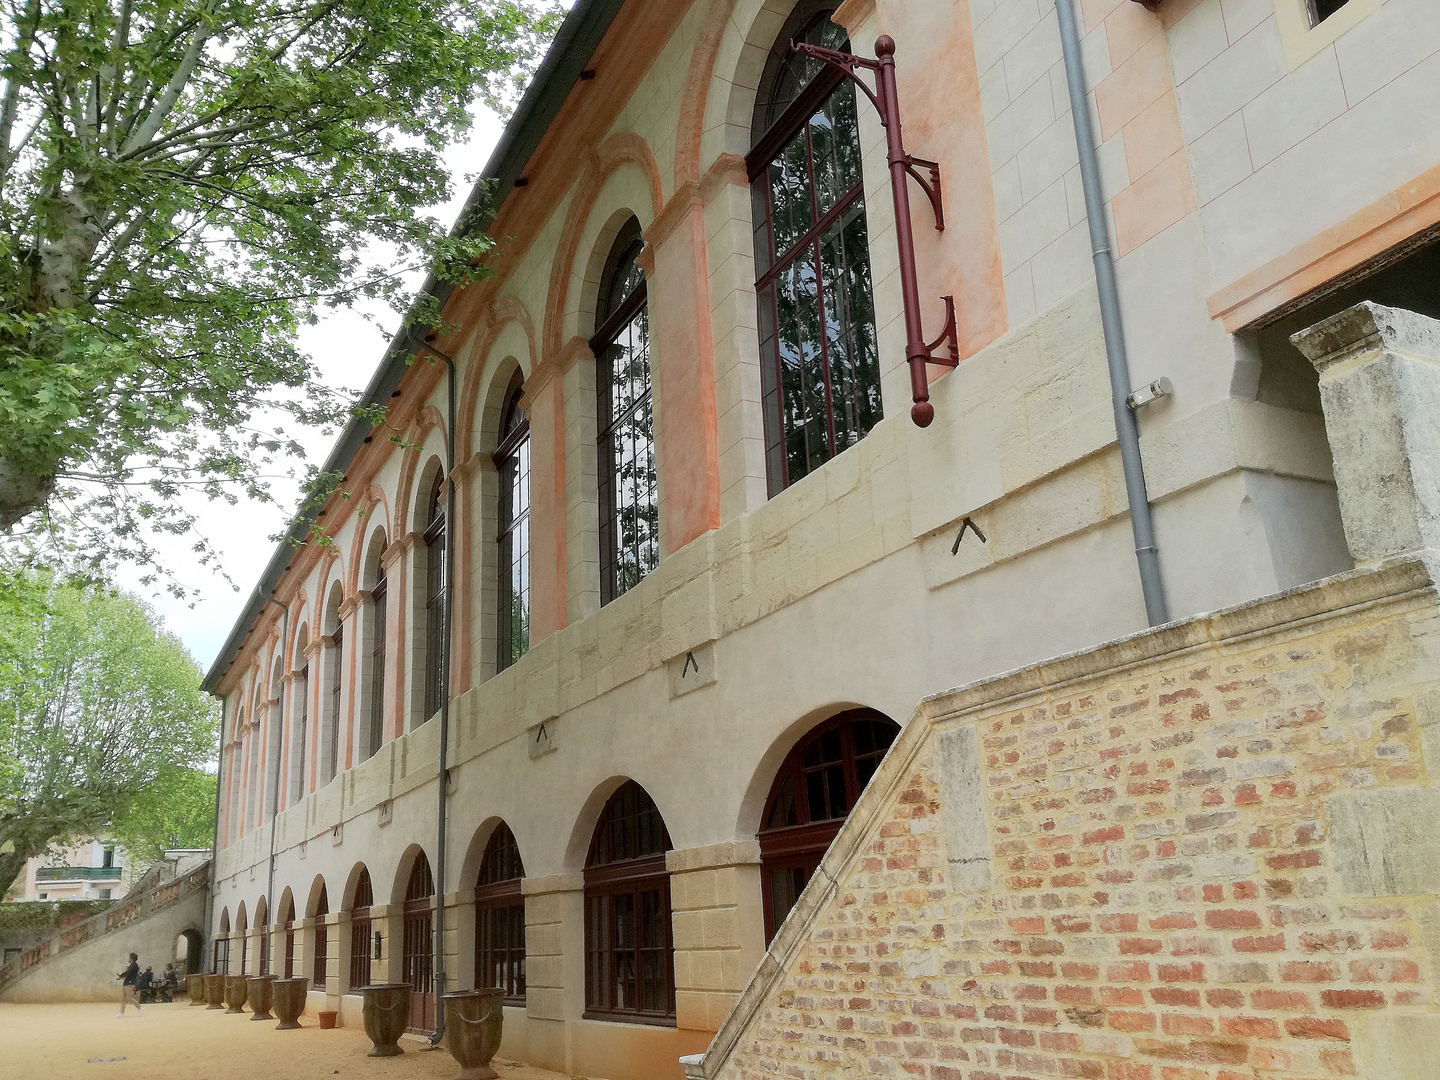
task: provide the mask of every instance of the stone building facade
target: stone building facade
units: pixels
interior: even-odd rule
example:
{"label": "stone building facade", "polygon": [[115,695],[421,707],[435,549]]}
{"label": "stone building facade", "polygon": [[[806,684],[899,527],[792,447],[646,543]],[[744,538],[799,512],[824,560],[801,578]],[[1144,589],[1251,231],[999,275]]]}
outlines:
{"label": "stone building facade", "polygon": [[[346,429],[328,464],[345,478],[311,534],[279,549],[206,681],[226,703],[212,963],[313,977],[312,1004],[355,1022],[364,981],[506,986],[506,1056],[590,1076],[674,1076],[721,1031],[766,954],[814,904],[822,858],[890,744],[914,748],[916,703],[941,691],[1133,634],[1147,626],[1114,402],[1163,379],[1171,391],[1134,410],[1168,617],[1182,619],[1353,572],[1320,384],[1290,335],[1365,299],[1440,317],[1430,240],[1440,220],[1440,128],[1413,121],[1440,103],[1440,25],[1426,0],[1161,0],[1086,0],[1074,5],[1131,377],[1112,384],[1056,9],[1041,0],[579,0],[491,160],[495,276],[444,298],[445,333],[396,340],[367,391],[389,419]],[[913,424],[902,252],[883,127],[865,94],[786,51],[791,39],[871,57],[891,37],[906,151],[938,165],[945,229],[913,181],[911,219],[923,338],[935,338],[953,296],[958,367],[928,366],[931,425]],[[1311,809],[1269,817],[1277,778],[1238,773],[1287,752],[1278,746],[1224,763],[1263,803],[1174,809],[1217,816],[1215,836],[1147,836],[1152,858],[1220,879],[1223,861],[1300,849]],[[1119,675],[1108,690],[1145,704],[1097,746],[1165,738],[1159,695],[1195,691],[1173,710],[1224,702],[1227,673],[1196,664],[1140,691]],[[1374,731],[1329,753],[1411,752],[1357,769],[1416,769],[1412,734]],[[1082,789],[1117,793],[1082,832],[1133,829],[1116,773]],[[1347,958],[1393,974],[1423,961],[1408,946]],[[1076,846],[1075,875],[1101,874],[1083,854],[1140,860],[1124,843]],[[1031,755],[1043,720],[1026,714],[1014,747],[973,751]],[[1123,784],[1177,783],[1153,750],[1146,774]],[[434,1025],[433,1002],[418,1001],[412,1027]],[[1237,919],[1261,900],[1226,896]],[[1064,919],[1066,909],[992,918]]]}

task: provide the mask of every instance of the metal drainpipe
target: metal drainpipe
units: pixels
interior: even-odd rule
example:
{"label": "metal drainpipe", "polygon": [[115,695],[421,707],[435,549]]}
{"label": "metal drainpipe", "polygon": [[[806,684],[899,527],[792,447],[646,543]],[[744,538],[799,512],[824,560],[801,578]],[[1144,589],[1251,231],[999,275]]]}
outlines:
{"label": "metal drainpipe", "polygon": [[1086,92],[1079,33],[1072,0],[1055,0],[1083,185],[1112,394],[1112,403],[1123,468],[1137,561],[1148,621],[1153,626],[1169,621],[1168,613],[1139,445],[1138,423],[1127,401],[1131,386],[1113,255],[1110,246],[1104,199]]}
{"label": "metal drainpipe", "polygon": [[[272,765],[274,780],[271,793],[270,838],[267,883],[267,919],[270,919],[275,907],[274,886],[276,819],[278,815],[278,798],[280,770],[279,749],[277,744],[277,760]],[[288,645],[288,623],[290,611],[288,605],[271,595],[265,601],[280,607],[283,613],[280,656],[285,657]],[[280,742],[283,742],[286,693],[284,687],[282,661],[282,676],[279,703],[279,713],[276,724],[280,732]],[[268,931],[265,936],[266,946],[270,944]],[[266,970],[270,966],[266,957]]]}
{"label": "metal drainpipe", "polygon": [[456,367],[453,359],[425,341],[417,341],[416,345],[429,351],[443,361],[447,368],[447,419],[446,460],[447,524],[444,572],[443,690],[440,707],[438,796],[437,801],[437,845],[435,869],[436,908],[434,958],[434,975],[436,1002],[436,1028],[430,1040],[431,1047],[438,1047],[444,1037],[446,1024],[443,1000],[446,978],[444,962],[445,888],[446,879],[449,705],[451,693],[450,679],[453,589],[452,570],[455,557],[456,513],[454,478],[454,443],[456,435]]}
{"label": "metal drainpipe", "polygon": [[[224,762],[226,700],[221,697],[222,717],[219,744],[217,751],[217,788],[215,800],[211,870],[211,884],[206,896],[205,933],[211,940],[211,955],[213,958],[213,935],[211,931],[214,901],[219,888],[218,869],[218,853],[220,849],[218,830],[220,814],[221,788]],[[206,959],[202,954],[201,963],[202,968],[206,966]]]}

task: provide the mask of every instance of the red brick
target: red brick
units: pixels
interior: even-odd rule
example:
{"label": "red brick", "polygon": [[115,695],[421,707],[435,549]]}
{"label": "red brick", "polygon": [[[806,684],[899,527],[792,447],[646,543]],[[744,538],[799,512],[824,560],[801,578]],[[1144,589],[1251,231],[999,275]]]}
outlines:
{"label": "red brick", "polygon": [[1268,866],[1274,869],[1293,869],[1313,867],[1320,865],[1320,853],[1318,849],[1309,849],[1298,852],[1269,856],[1266,860]]}
{"label": "red brick", "polygon": [[1107,1065],[1107,1080],[1152,1080],[1153,1075],[1152,1066],[1110,1061]]}
{"label": "red brick", "polygon": [[1367,990],[1326,990],[1321,992],[1321,999],[1324,1004],[1333,1008],[1374,1008],[1383,1007],[1387,1002],[1382,992]]}
{"label": "red brick", "polygon": [[1024,917],[1010,918],[1009,923],[1010,932],[1018,934],[1042,934],[1045,930],[1045,922],[1044,917]]}
{"label": "red brick", "polygon": [[1297,1038],[1324,1040],[1349,1041],[1348,1028],[1344,1021],[1336,1019],[1325,1019],[1313,1017],[1295,1017],[1285,1020],[1285,1028],[1288,1034]]}
{"label": "red brick", "polygon": [[1119,943],[1119,950],[1121,955],[1145,955],[1159,953],[1164,945],[1159,939],[1129,938],[1122,938]]}
{"label": "red brick", "polygon": [[1083,980],[1091,980],[1099,978],[1099,968],[1097,964],[1070,961],[1061,963],[1061,970],[1062,976],[1068,979]]}
{"label": "red brick", "polygon": [[1242,929],[1257,928],[1263,925],[1259,915],[1254,910],[1240,909],[1220,909],[1207,911],[1205,915],[1206,926],[1217,929]]}
{"label": "red brick", "polygon": [[1144,1005],[1142,992],[1138,988],[1118,986],[1101,986],[1099,990],[1100,999],[1105,1005],[1140,1006]]}
{"label": "red brick", "polygon": [[1158,966],[1157,975],[1161,981],[1170,982],[1201,982],[1204,977],[1204,965],[1199,962],[1193,962],[1189,964],[1163,964]]}
{"label": "red brick", "polygon": [[1191,929],[1197,926],[1196,918],[1188,913],[1173,913],[1150,918],[1148,923],[1151,930],[1183,929]]}
{"label": "red brick", "polygon": [[1386,959],[1351,960],[1349,964],[1349,971],[1351,979],[1356,982],[1417,982],[1420,978],[1420,972],[1417,964],[1410,959]]}
{"label": "red brick", "polygon": [[1147,982],[1150,978],[1150,965],[1143,961],[1123,961],[1111,963],[1106,966],[1106,979],[1112,982],[1129,982],[1136,981]]}
{"label": "red brick", "polygon": [[1128,933],[1136,931],[1138,927],[1139,918],[1137,914],[1129,913],[1102,914],[1098,920],[1101,931],[1107,933]]}
{"label": "red brick", "polygon": [[1250,1000],[1253,1007],[1258,1009],[1295,1011],[1311,1009],[1310,995],[1296,991],[1257,990],[1251,993]]}
{"label": "red brick", "polygon": [[1197,1063],[1216,1064],[1243,1064],[1249,1059],[1249,1050],[1246,1043],[1204,1040],[1197,1040],[1191,1044],[1192,1057]]}
{"label": "red brick", "polygon": [[1169,1013],[1162,1016],[1162,1030],[1168,1034],[1177,1035],[1210,1035],[1214,1033],[1214,1023],[1210,1018],[1180,1014]]}
{"label": "red brick", "polygon": [[1286,982],[1333,982],[1338,976],[1338,968],[1334,963],[1319,961],[1291,961],[1283,964],[1281,968],[1282,979]]}
{"label": "red brick", "polygon": [[1155,1029],[1156,1017],[1154,1013],[1142,1013],[1111,1011],[1107,1018],[1109,1026],[1120,1031],[1132,1032],[1151,1031]]}
{"label": "red brick", "polygon": [[1090,932],[1092,925],[1090,919],[1078,916],[1068,915],[1060,915],[1052,917],[1052,924],[1056,933],[1079,933]]}
{"label": "red brick", "polygon": [[1125,827],[1118,825],[1113,825],[1105,828],[1085,832],[1082,836],[1082,841],[1085,845],[1110,843],[1125,839]]}
{"label": "red brick", "polygon": [[1279,1026],[1274,1020],[1252,1017],[1222,1017],[1219,1022],[1220,1034],[1253,1038],[1278,1038],[1280,1033]]}
{"label": "red brick", "polygon": [[1205,995],[1207,1004],[1216,1008],[1240,1008],[1244,1003],[1244,996],[1242,992],[1236,990],[1223,988],[1211,988],[1206,990]]}
{"label": "red brick", "polygon": [[1200,1007],[1201,997],[1199,990],[1185,989],[1174,987],[1158,987],[1151,990],[1152,1000],[1159,1005],[1188,1007],[1195,1008]]}
{"label": "red brick", "polygon": [[1092,988],[1087,986],[1061,985],[1055,988],[1054,999],[1058,1002],[1076,1004],[1088,1004],[1094,1001],[1094,992]]}
{"label": "red brick", "polygon": [[1235,938],[1232,943],[1235,951],[1243,953],[1263,953],[1284,951],[1285,947],[1284,933],[1261,937]]}

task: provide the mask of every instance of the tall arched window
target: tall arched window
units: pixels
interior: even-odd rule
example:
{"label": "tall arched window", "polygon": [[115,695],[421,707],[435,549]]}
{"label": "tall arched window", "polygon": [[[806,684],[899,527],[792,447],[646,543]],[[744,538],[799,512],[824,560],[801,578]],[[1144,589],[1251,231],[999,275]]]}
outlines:
{"label": "tall arched window", "polygon": [[314,946],[312,960],[312,986],[316,989],[324,990],[326,985],[328,962],[328,930],[326,919],[329,913],[327,892],[323,883],[314,914]]}
{"label": "tall arched window", "polygon": [[285,902],[281,910],[281,923],[284,927],[284,942],[283,977],[288,979],[294,977],[294,963],[296,930],[294,920],[294,909],[293,900],[287,895]]}
{"label": "tall arched window", "polygon": [[651,398],[651,378],[645,280],[636,260],[644,246],[638,221],[631,218],[617,235],[605,265],[597,306],[597,332],[590,345],[597,359],[599,526],[601,599],[604,604],[632,588],[659,563],[657,488]]}
{"label": "tall arched window", "polygon": [[238,917],[236,929],[240,944],[238,974],[250,974],[247,968],[248,952],[248,933],[247,918],[242,904]]}
{"label": "tall arched window", "polygon": [[424,534],[426,565],[425,615],[426,621],[424,708],[424,721],[438,713],[445,695],[444,608],[446,581],[446,510],[442,500],[443,476],[437,474],[428,498],[427,524]]}
{"label": "tall arched window", "polygon": [[329,678],[321,762],[323,767],[322,778],[325,783],[331,780],[338,774],[340,733],[342,711],[344,626],[339,611],[340,591],[337,587],[333,592],[332,600],[334,625],[328,652]]}
{"label": "tall arched window", "polygon": [[371,910],[373,903],[373,892],[368,869],[362,867],[355,888],[350,910],[351,924],[351,946],[349,972],[349,991],[354,992],[371,983]]}
{"label": "tall arched window", "polygon": [[219,933],[212,945],[212,974],[229,974],[230,924],[228,908],[222,910]]}
{"label": "tall arched window", "polygon": [[520,407],[523,390],[523,375],[517,370],[507,391],[501,427],[501,436],[495,459],[499,480],[498,511],[498,564],[497,635],[498,643],[497,670],[504,670],[528,650],[530,623],[530,446],[528,421]]}
{"label": "tall arched window", "polygon": [[661,814],[648,793],[635,781],[627,781],[608,800],[593,834],[584,874],[586,905],[586,1017],[673,1025],[675,1017],[674,967],[669,878],[664,857],[672,845]]}
{"label": "tall arched window", "polygon": [[410,984],[412,991],[408,1029],[417,1033],[429,1033],[435,1029],[435,1002],[433,980],[433,902],[434,886],[428,859],[421,851],[416,857],[408,879],[403,908],[403,926],[402,981]]}
{"label": "tall arched window", "polygon": [[792,39],[848,51],[847,33],[829,19],[837,3],[801,0],[779,35],[764,72],[754,115],[752,149],[746,160],[752,185],[763,403],[769,489],[772,496],[864,437],[883,416],[854,85],[833,69],[788,51]]}
{"label": "tall arched window", "polygon": [[372,588],[371,618],[372,622],[372,643],[370,659],[370,695],[368,723],[368,736],[364,753],[367,758],[375,753],[384,742],[385,692],[385,678],[387,635],[387,589],[385,569],[382,563],[377,570],[376,581]]}
{"label": "tall arched window", "polygon": [[294,718],[291,727],[291,744],[290,759],[291,765],[289,805],[294,805],[304,796],[306,788],[305,776],[307,753],[309,706],[309,664],[305,655],[308,647],[308,628],[302,625],[297,639],[296,656],[301,665],[296,672],[293,687],[295,706]]}
{"label": "tall arched window", "polygon": [[855,710],[838,715],[814,728],[791,751],[779,769],[769,794],[759,835],[767,941],[772,938],[826,852],[899,730],[887,716],[870,710]]}
{"label": "tall arched window", "polygon": [[504,991],[506,1004],[523,1005],[525,1000],[525,911],[521,885],[524,869],[517,843],[510,828],[502,822],[493,832],[484,853],[475,888],[475,988],[499,987]]}

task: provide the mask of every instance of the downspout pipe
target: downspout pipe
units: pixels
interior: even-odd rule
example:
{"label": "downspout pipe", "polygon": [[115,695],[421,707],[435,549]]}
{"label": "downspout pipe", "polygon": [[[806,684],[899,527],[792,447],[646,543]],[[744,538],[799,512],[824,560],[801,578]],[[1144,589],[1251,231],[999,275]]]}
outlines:
{"label": "downspout pipe", "polygon": [[[206,898],[206,909],[204,925],[206,936],[210,938],[212,964],[214,954],[212,925],[214,901],[219,888],[218,867],[220,805],[224,771],[226,700],[221,698],[222,717],[217,754],[217,786],[215,798],[210,885]],[[206,967],[206,959],[202,954],[201,966]]]}
{"label": "downspout pipe", "polygon": [[[267,740],[277,745],[277,760],[269,765],[273,779],[270,796],[270,833],[266,899],[267,905],[267,920],[272,920],[272,914],[277,910],[274,894],[276,819],[278,815],[280,776],[279,748],[283,743],[286,695],[282,673],[282,680],[279,701],[279,714],[276,722],[281,737]],[[285,656],[288,648],[288,626],[290,614],[289,606],[272,595],[265,599],[282,609],[281,657]],[[270,946],[270,936],[267,931],[264,938],[267,951]],[[269,968],[269,956],[264,958],[267,971]]]}
{"label": "downspout pipe", "polygon": [[444,1039],[446,1019],[443,997],[446,985],[444,941],[448,826],[448,749],[451,688],[450,674],[453,618],[453,569],[456,553],[456,518],[454,445],[456,437],[457,389],[457,369],[453,359],[426,341],[415,339],[413,344],[428,351],[446,364],[447,376],[446,502],[448,516],[444,567],[442,692],[440,706],[438,792],[437,797],[437,845],[434,869],[437,909],[434,925],[434,976],[436,1004],[436,1028],[430,1040],[431,1048],[438,1047]]}
{"label": "downspout pipe", "polygon": [[1170,621],[1140,451],[1137,417],[1128,402],[1131,385],[1117,283],[1093,130],[1088,104],[1079,34],[1073,0],[1055,0],[1086,207],[1112,395],[1112,403],[1140,578],[1148,622],[1153,626]]}

